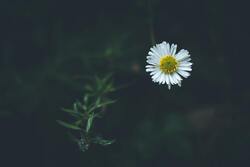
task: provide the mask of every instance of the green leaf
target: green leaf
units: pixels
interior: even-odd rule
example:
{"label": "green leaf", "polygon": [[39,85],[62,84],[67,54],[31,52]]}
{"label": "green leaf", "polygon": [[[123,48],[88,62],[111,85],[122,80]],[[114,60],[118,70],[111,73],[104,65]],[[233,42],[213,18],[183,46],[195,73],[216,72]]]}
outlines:
{"label": "green leaf", "polygon": [[84,97],[83,102],[84,100],[84,104],[88,104],[89,96],[87,93]]}
{"label": "green leaf", "polygon": [[67,128],[75,130],[81,130],[81,128],[72,124],[64,122],[65,121],[57,120],[58,123],[64,127]]}
{"label": "green leaf", "polygon": [[78,109],[79,106],[81,106],[81,103],[78,101],[77,101],[73,104],[73,108],[75,112],[79,112]]}
{"label": "green leaf", "polygon": [[63,111],[68,113],[73,116],[77,118],[79,118],[83,117],[83,114],[74,110],[70,109],[68,109],[62,108]]}
{"label": "green leaf", "polygon": [[82,119],[80,119],[76,121],[75,124],[76,126],[80,126],[82,123]]}
{"label": "green leaf", "polygon": [[97,104],[99,105],[94,104],[88,111],[88,113],[90,113],[94,111],[96,109],[104,107],[108,105],[117,102],[114,100],[111,100],[104,102]]}
{"label": "green leaf", "polygon": [[92,125],[93,121],[93,120],[95,116],[94,114],[90,114],[87,122],[86,131],[88,133]]}
{"label": "green leaf", "polygon": [[93,139],[93,143],[99,144],[103,146],[106,146],[114,143],[116,141],[114,140],[108,140],[104,139],[101,137],[96,137]]}
{"label": "green leaf", "polygon": [[105,89],[104,93],[112,92],[116,90],[115,89],[112,82],[108,84],[107,85]]}
{"label": "green leaf", "polygon": [[99,96],[96,100],[95,105],[99,105],[101,101],[101,98]]}
{"label": "green leaf", "polygon": [[110,101],[103,102],[98,105],[97,104],[97,108],[103,107],[107,105],[112,104],[116,102],[115,100],[108,100]]}
{"label": "green leaf", "polygon": [[87,111],[88,107],[86,105],[82,105],[82,108],[84,112]]}
{"label": "green leaf", "polygon": [[78,112],[78,110],[76,102],[74,103],[73,104],[73,110],[76,112]]}

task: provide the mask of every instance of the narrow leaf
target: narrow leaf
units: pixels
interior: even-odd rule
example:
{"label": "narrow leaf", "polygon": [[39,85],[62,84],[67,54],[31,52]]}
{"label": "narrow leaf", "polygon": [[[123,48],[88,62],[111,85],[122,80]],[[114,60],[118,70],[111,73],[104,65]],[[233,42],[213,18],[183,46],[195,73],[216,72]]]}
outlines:
{"label": "narrow leaf", "polygon": [[87,134],[88,133],[91,127],[93,122],[94,116],[95,115],[91,114],[88,119],[86,129]]}
{"label": "narrow leaf", "polygon": [[83,114],[74,110],[70,109],[68,109],[62,108],[63,111],[68,113],[73,116],[77,118],[82,117],[83,117]]}
{"label": "narrow leaf", "polygon": [[111,100],[109,101],[103,102],[98,105],[97,104],[97,108],[103,107],[107,105],[112,104],[116,102],[115,100]]}
{"label": "narrow leaf", "polygon": [[101,137],[97,137],[93,139],[93,142],[97,144],[99,144],[105,146],[112,144],[116,141],[114,140],[108,140],[104,139]]}
{"label": "narrow leaf", "polygon": [[81,130],[81,128],[72,124],[70,124],[60,120],[57,120],[58,123],[66,128],[72,129],[75,130]]}

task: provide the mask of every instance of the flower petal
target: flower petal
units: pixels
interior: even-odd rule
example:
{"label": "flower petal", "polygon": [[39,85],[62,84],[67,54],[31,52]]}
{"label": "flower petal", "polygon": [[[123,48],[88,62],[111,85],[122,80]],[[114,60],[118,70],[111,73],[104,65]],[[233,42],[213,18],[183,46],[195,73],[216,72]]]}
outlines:
{"label": "flower petal", "polygon": [[157,71],[159,72],[157,73],[153,76],[152,77],[155,82],[159,82],[161,77],[162,72],[161,71]]}
{"label": "flower petal", "polygon": [[168,88],[170,91],[171,87],[171,84],[168,84]]}
{"label": "flower petal", "polygon": [[160,79],[160,83],[163,84],[165,83],[165,74],[162,73]]}
{"label": "flower petal", "polygon": [[178,70],[177,72],[182,76],[185,78],[189,77],[190,75],[190,73],[182,70]]}
{"label": "flower petal", "polygon": [[177,49],[177,45],[173,44],[172,43],[170,53],[173,57],[175,54]]}
{"label": "flower petal", "polygon": [[180,70],[189,71],[191,71],[193,70],[189,67],[183,67],[181,66],[177,68]]}
{"label": "flower petal", "polygon": [[170,82],[173,86],[175,83],[175,81],[171,75],[169,75]]}
{"label": "flower petal", "polygon": [[170,82],[168,74],[166,75],[165,76],[165,80],[167,84],[170,84]]}
{"label": "flower petal", "polygon": [[182,79],[179,75],[179,74],[175,72],[173,75],[177,80],[178,82],[182,80]]}
{"label": "flower petal", "polygon": [[179,66],[184,67],[189,67],[194,63],[188,62],[181,62]]}
{"label": "flower petal", "polygon": [[179,61],[183,60],[189,57],[190,56],[188,51],[183,49],[181,49],[176,55],[176,59]]}

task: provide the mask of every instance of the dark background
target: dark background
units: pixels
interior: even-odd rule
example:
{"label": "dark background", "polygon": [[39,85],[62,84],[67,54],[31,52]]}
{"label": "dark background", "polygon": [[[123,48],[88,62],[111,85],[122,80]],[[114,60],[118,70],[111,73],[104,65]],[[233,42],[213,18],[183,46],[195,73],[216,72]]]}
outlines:
{"label": "dark background", "polygon": [[[210,167],[233,166],[249,166],[250,146],[250,124],[249,101],[250,97],[249,80],[249,68],[250,63],[249,46],[249,6],[246,2],[236,1],[209,0],[205,1],[198,0],[180,1],[152,0],[150,7],[147,0],[128,0],[124,1],[110,0],[102,1],[10,0],[0,0],[0,7],[0,107],[1,149],[0,167],[15,166],[57,167],[75,166],[97,167],[101,166],[114,167],[134,167],[197,166]],[[70,142],[66,135],[66,130],[57,124],[56,120],[66,117],[60,108],[70,107],[73,102],[83,96],[83,88],[86,82],[82,77],[102,76],[108,73],[113,73],[115,85],[129,85],[111,95],[118,100],[109,110],[103,119],[99,120],[100,132],[108,137],[117,139],[114,144],[108,147],[92,146],[89,151],[82,153],[74,143]],[[152,45],[150,35],[152,17],[155,37],[157,43],[164,41],[178,44],[179,49],[183,48],[189,50],[194,64],[191,77],[184,80],[181,88],[176,86],[169,91],[166,86],[153,83],[145,70],[147,52]]]}

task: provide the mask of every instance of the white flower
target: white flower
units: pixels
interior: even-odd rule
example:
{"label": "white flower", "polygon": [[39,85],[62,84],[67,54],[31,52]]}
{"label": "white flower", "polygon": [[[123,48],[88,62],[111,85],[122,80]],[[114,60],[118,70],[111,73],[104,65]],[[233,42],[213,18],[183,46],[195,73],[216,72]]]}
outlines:
{"label": "white flower", "polygon": [[146,65],[146,72],[150,72],[153,82],[157,82],[160,84],[167,84],[169,89],[170,89],[172,84],[173,85],[177,84],[181,87],[182,77],[186,78],[190,76],[190,73],[187,71],[192,71],[191,67],[192,63],[189,61],[191,60],[189,52],[186,50],[182,49],[176,54],[177,45],[173,44],[172,44],[170,48],[170,44],[165,42],[165,41],[160,44],[156,44],[156,46],[153,46],[148,53],[147,60],[148,65]]}

